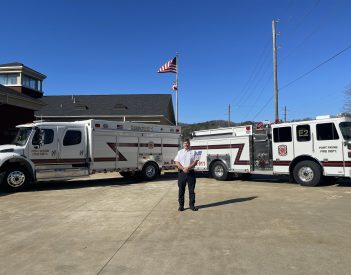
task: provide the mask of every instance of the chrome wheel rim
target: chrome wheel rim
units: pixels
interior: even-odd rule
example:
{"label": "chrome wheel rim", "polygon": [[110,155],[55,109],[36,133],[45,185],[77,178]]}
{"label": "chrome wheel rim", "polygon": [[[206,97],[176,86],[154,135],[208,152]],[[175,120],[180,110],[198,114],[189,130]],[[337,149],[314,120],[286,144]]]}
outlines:
{"label": "chrome wheel rim", "polygon": [[25,174],[21,171],[12,171],[7,177],[7,182],[9,186],[14,187],[19,187],[23,185],[25,181]]}
{"label": "chrome wheel rim", "polygon": [[306,166],[307,167],[301,167],[298,173],[299,178],[304,182],[308,182],[312,180],[314,177],[314,173],[312,169],[311,168]]}
{"label": "chrome wheel rim", "polygon": [[152,178],[155,174],[156,173],[156,169],[153,165],[149,165],[146,169],[145,174],[146,172],[146,176],[149,178]]}
{"label": "chrome wheel rim", "polygon": [[217,178],[218,177],[222,177],[224,174],[224,170],[222,166],[221,165],[217,165],[216,167],[215,165],[214,172]]}

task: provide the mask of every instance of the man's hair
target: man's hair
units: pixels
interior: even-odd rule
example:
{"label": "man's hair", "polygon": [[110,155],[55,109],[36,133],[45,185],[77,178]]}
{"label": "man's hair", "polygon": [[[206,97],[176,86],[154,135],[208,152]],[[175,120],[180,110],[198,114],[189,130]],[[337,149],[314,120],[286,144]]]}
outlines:
{"label": "man's hair", "polygon": [[183,139],[182,143],[183,141],[183,143],[186,142],[190,143],[190,142],[189,138],[184,138],[186,139]]}

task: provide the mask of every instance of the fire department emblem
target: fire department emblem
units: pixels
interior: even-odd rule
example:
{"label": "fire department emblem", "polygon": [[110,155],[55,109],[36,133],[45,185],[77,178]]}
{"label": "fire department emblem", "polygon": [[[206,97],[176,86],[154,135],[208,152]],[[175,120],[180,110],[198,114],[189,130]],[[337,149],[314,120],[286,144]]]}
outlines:
{"label": "fire department emblem", "polygon": [[286,156],[287,154],[287,146],[285,145],[282,145],[278,146],[278,152],[280,156]]}

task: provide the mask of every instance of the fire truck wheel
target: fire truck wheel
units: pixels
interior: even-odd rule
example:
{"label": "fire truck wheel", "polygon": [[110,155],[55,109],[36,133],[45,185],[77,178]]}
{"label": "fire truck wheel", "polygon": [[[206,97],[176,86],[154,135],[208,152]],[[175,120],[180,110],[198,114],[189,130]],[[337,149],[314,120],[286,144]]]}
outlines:
{"label": "fire truck wheel", "polygon": [[23,190],[28,185],[30,181],[30,177],[29,174],[26,169],[19,166],[10,166],[3,174],[2,172],[1,184],[4,189],[8,191],[14,192]]}
{"label": "fire truck wheel", "polygon": [[149,162],[144,165],[144,166],[141,173],[143,179],[149,181],[155,179],[159,174],[159,170],[158,166],[154,163],[153,162]]}
{"label": "fire truck wheel", "polygon": [[306,161],[299,162],[294,168],[293,172],[295,181],[303,186],[307,186],[312,187],[319,185],[322,179],[322,171],[320,166],[316,163],[315,162],[306,160]]}
{"label": "fire truck wheel", "polygon": [[223,181],[227,179],[228,173],[226,166],[220,161],[216,161],[211,167],[211,171],[212,177],[216,179],[216,180],[220,180]]}

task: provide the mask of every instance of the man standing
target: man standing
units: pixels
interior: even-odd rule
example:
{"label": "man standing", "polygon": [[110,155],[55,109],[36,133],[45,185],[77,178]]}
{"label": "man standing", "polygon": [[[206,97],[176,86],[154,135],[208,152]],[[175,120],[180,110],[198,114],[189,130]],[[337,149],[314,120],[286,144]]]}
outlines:
{"label": "man standing", "polygon": [[196,211],[199,209],[195,205],[195,191],[194,193],[195,188],[196,180],[194,168],[198,163],[198,159],[194,151],[190,150],[190,143],[189,139],[183,139],[183,149],[178,152],[175,158],[175,162],[178,169],[178,181],[179,193],[178,197],[179,205],[178,211],[184,211],[184,195],[187,182],[188,183],[189,195],[189,206],[192,211]]}

